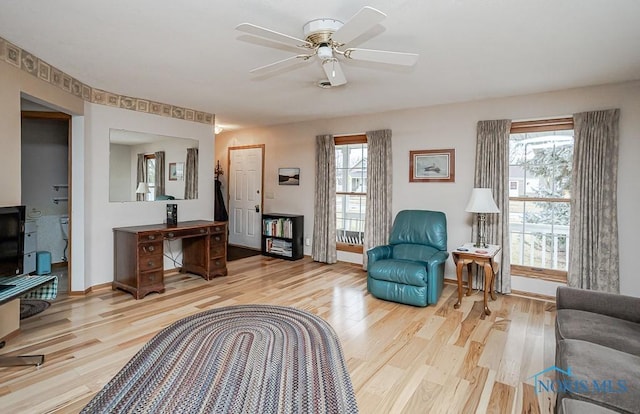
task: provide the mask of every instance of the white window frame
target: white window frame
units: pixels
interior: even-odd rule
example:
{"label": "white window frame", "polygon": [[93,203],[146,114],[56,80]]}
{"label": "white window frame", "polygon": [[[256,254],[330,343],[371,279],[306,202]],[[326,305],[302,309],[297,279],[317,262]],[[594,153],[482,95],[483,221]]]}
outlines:
{"label": "white window frame", "polygon": [[[573,118],[556,118],[554,119],[549,119],[530,121],[512,122],[510,134],[514,134],[532,132],[543,132],[567,130],[574,130]],[[511,274],[515,275],[535,278],[560,282],[566,282],[567,275],[567,271],[523,265],[517,265],[511,264]],[[510,192],[509,197],[509,201],[542,202],[570,202],[571,198],[553,198],[517,197],[512,197]],[[511,190],[511,180],[509,184]]]}
{"label": "white window frame", "polygon": [[[334,143],[336,147],[338,146],[352,144],[367,144],[366,135],[362,134],[357,135],[339,136],[334,136]],[[344,251],[356,253],[363,253],[363,244],[356,244],[336,242],[336,249],[339,251]],[[336,196],[364,196],[366,199],[366,192],[342,192],[336,191]],[[336,164],[336,170],[338,167]]]}

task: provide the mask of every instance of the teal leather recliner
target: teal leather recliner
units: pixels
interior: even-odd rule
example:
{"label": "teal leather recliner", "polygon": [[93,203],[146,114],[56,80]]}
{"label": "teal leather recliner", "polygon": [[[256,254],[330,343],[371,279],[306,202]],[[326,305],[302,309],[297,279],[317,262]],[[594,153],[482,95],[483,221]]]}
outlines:
{"label": "teal leather recliner", "polygon": [[423,307],[437,302],[443,290],[445,261],[448,257],[446,215],[442,212],[419,210],[404,210],[399,212],[394,221],[388,245],[378,246],[367,251],[368,258],[367,273],[367,286],[370,293],[377,298],[400,303]]}

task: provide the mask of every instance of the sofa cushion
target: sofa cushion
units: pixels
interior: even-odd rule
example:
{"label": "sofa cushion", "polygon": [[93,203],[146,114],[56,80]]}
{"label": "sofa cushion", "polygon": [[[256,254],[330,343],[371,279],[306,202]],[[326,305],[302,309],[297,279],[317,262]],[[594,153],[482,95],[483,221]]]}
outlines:
{"label": "sofa cushion", "polygon": [[405,285],[418,286],[427,286],[427,263],[404,260],[389,259],[387,260],[379,260],[369,266],[368,273],[369,277],[374,279],[400,283]]}
{"label": "sofa cushion", "polygon": [[640,357],[596,344],[580,340],[568,339],[558,341],[557,365],[564,370],[571,369],[571,376],[561,372],[557,373],[557,379],[566,384],[574,384],[566,389],[559,389],[558,391],[562,398],[566,397],[580,400],[599,405],[612,410],[629,413],[637,413],[640,406]]}
{"label": "sofa cushion", "polygon": [[599,344],[614,349],[635,355],[640,357],[640,324],[600,314],[578,310],[570,309],[561,309],[557,311],[556,320],[556,340],[571,339],[582,340]]}
{"label": "sofa cushion", "polygon": [[557,412],[559,414],[616,414],[616,412],[597,405],[577,400],[567,398],[563,398],[561,402]]}

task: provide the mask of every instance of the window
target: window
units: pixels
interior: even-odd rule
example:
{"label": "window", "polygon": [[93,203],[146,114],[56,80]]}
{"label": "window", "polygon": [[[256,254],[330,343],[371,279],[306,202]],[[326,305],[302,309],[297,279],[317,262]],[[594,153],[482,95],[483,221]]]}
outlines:
{"label": "window", "polygon": [[336,224],[337,250],[348,251],[362,253],[363,249],[367,183],[367,143],[365,134],[364,135],[350,136],[335,137],[336,177]]}
{"label": "window", "polygon": [[155,200],[155,184],[156,162],[155,164],[156,159],[154,154],[146,154],[145,157],[145,173],[147,185],[147,196],[149,201]]}
{"label": "window", "polygon": [[572,160],[574,143],[572,118],[513,123],[510,136],[509,173],[509,216],[512,274],[531,276],[560,281],[566,280],[568,255]]}

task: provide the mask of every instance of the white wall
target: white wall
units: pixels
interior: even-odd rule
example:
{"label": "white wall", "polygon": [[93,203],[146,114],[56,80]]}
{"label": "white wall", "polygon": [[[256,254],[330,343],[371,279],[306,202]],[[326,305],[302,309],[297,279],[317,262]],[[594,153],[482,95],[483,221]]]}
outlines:
{"label": "white wall", "polygon": [[85,139],[86,125],[84,116],[73,116],[71,128],[71,163],[72,167],[71,172],[71,219],[69,223],[70,239],[70,248],[71,268],[70,266],[71,291],[76,292],[81,292],[92,285],[85,269],[86,259],[85,255],[87,250],[85,246],[85,186],[85,155],[86,141]]}
{"label": "white wall", "polygon": [[213,220],[213,158],[214,138],[212,126],[89,103],[85,103],[85,133],[87,137],[84,150],[85,218],[84,246],[85,250],[85,288],[99,284],[110,283],[113,279],[113,242],[112,227],[152,224],[165,222],[166,216],[166,202],[109,202],[109,128],[121,129],[161,135],[196,139],[199,143],[199,198],[195,200],[176,200],[180,221],[202,219]]}
{"label": "white wall", "polygon": [[135,192],[137,185],[134,177],[132,180],[131,163],[131,150],[130,146],[117,144],[110,144],[109,183],[109,200],[116,201],[126,201],[135,200]]}
{"label": "white wall", "polygon": [[[229,132],[220,134],[216,143],[216,153],[222,165],[227,165],[227,147],[265,143],[265,200],[264,211],[303,214],[305,218],[305,238],[312,234],[313,214],[315,136],[319,134],[349,134],[387,128],[393,132],[393,215],[403,209],[426,209],[443,211],[447,214],[449,250],[471,238],[472,215],[463,212],[473,185],[475,155],[476,125],[479,120],[498,119],[520,120],[564,116],[579,112],[617,107],[621,109],[620,126],[620,154],[618,192],[618,214],[620,226],[620,247],[621,293],[640,296],[640,278],[636,277],[636,269],[634,257],[640,231],[640,217],[634,210],[640,202],[637,179],[640,173],[640,81],[630,83],[552,92],[548,93],[388,112]],[[456,183],[409,183],[409,151],[414,150],[456,148]],[[514,278],[513,289],[526,290],[549,295],[555,295],[555,285],[526,279]],[[277,186],[278,167],[301,167],[300,186]],[[456,279],[452,261],[447,261],[446,277]],[[305,247],[305,254],[310,254],[310,247]]]}

